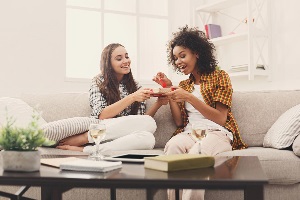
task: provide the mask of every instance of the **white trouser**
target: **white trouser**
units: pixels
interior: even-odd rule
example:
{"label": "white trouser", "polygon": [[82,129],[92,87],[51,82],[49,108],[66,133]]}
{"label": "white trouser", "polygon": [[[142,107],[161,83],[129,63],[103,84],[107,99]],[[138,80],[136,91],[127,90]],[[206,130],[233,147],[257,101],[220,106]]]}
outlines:
{"label": "white trouser", "polygon": [[[101,120],[101,121],[105,123],[106,127],[106,135],[104,141],[110,141],[99,145],[99,151],[101,152],[113,150],[128,150],[153,149],[155,144],[155,139],[153,135],[157,128],[155,120],[151,116],[147,115],[129,115],[131,116],[126,116]],[[91,153],[95,150],[95,146],[87,146],[83,148],[83,152]],[[91,144],[93,141],[89,135],[88,139]]]}

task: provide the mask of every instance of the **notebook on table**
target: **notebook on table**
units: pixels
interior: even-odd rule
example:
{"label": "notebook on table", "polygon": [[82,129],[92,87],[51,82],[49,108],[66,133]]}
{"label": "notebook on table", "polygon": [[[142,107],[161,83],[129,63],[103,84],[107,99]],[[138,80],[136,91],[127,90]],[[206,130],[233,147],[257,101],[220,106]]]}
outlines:
{"label": "notebook on table", "polygon": [[116,162],[102,161],[104,160],[98,161],[85,159],[73,157],[68,157],[64,158],[49,158],[41,159],[41,164],[42,164],[59,168],[62,170],[82,171],[101,172],[107,172],[112,170],[121,168],[122,166],[122,162]]}

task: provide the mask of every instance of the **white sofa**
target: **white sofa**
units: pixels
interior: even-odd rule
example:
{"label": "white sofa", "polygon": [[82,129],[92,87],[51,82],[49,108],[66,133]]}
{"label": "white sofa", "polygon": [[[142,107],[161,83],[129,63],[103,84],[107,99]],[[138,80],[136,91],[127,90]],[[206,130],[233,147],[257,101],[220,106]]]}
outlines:
{"label": "white sofa", "polygon": [[[222,153],[221,155],[250,156],[258,156],[265,173],[269,179],[269,184],[265,186],[264,191],[265,200],[282,200],[284,199],[295,200],[300,198],[300,158],[294,154],[292,150],[280,150],[263,147],[263,140],[266,133],[280,115],[290,108],[300,103],[300,91],[292,90],[294,91],[271,91],[249,92],[234,92],[233,97],[233,113],[238,123],[242,138],[245,143],[249,145],[248,149]],[[31,106],[35,106],[39,103],[39,108],[43,111],[42,116],[47,122],[78,116],[89,116],[91,111],[89,106],[88,97],[88,93],[63,93],[61,94],[52,94],[38,95],[30,94],[22,95],[21,98]],[[161,108],[155,116],[158,128],[155,133],[156,143],[154,150],[144,150],[147,152],[161,153],[165,144],[171,136],[176,128],[171,116],[169,107],[168,105]],[[109,191],[104,189],[72,189],[64,194],[63,199],[109,199]],[[220,190],[206,190],[206,200],[227,200],[243,199],[243,191],[235,190],[230,191]],[[117,191],[117,199],[146,199],[146,194],[144,190],[131,190],[121,189]],[[24,195],[33,198],[39,198],[39,188],[32,188]],[[44,154],[56,154],[67,153],[56,149],[40,149]],[[167,199],[166,190],[161,190],[155,195],[155,199]],[[12,187],[6,187],[0,186],[0,190],[12,190]],[[146,104],[151,105],[154,101],[154,99],[149,99]],[[107,152],[111,154],[121,153],[119,152]]]}

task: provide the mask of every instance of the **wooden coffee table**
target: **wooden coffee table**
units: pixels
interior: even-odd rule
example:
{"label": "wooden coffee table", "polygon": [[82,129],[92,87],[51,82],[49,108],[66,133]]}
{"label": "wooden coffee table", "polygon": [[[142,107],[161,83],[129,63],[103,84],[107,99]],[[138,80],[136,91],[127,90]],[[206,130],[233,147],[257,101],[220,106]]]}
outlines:
{"label": "wooden coffee table", "polygon": [[[224,157],[217,157],[217,162],[220,158],[226,160],[219,165],[211,168],[205,168],[194,170],[190,170],[166,173],[166,172],[157,171],[144,168],[143,164],[139,164],[123,163],[122,169],[117,170],[106,173],[98,173],[71,171],[62,171],[56,168],[45,166],[41,166],[40,172],[28,173],[4,172],[0,170],[0,185],[23,185],[26,190],[31,186],[37,186],[41,187],[41,199],[53,199],[57,200],[62,199],[63,192],[73,188],[110,188],[111,192],[111,199],[116,199],[116,188],[145,188],[147,191],[147,199],[152,199],[155,189],[176,189],[176,197],[179,198],[179,189],[223,189],[227,190],[240,189],[244,190],[244,199],[252,199],[261,200],[264,198],[263,191],[264,184],[268,184],[268,179],[264,173],[257,157],[236,157],[228,158]],[[25,192],[18,192],[22,194]]]}

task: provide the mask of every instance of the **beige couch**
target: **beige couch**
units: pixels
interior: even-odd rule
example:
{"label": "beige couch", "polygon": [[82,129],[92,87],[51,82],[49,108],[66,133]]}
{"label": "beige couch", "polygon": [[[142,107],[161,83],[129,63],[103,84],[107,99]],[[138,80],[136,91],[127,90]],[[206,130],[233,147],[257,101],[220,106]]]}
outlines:
{"label": "beige couch", "polygon": [[[261,92],[234,92],[233,97],[233,112],[238,123],[243,140],[249,145],[248,149],[222,153],[221,155],[254,156],[258,156],[262,166],[269,180],[269,184],[265,186],[264,193],[266,200],[282,200],[284,199],[295,200],[300,198],[300,159],[291,150],[280,150],[262,147],[265,134],[279,116],[287,110],[295,105],[300,104],[300,91],[265,91]],[[22,95],[21,99],[33,106],[38,105],[43,112],[42,117],[48,122],[71,117],[80,116],[89,116],[90,110],[88,99],[88,93],[65,93],[61,94],[32,95]],[[170,111],[168,105],[161,108],[155,116],[158,127],[155,133],[156,141],[155,149],[145,152],[151,152],[162,153],[163,147],[170,137],[176,128],[172,120]],[[72,189],[64,194],[64,199],[109,199],[109,190],[89,189],[89,193],[87,189]],[[243,199],[243,191],[235,190],[231,191],[217,190],[207,190],[206,195],[206,200],[227,200]],[[145,190],[123,190],[117,190],[117,199],[146,199]],[[40,149],[45,154],[57,154],[74,153],[67,151],[62,151],[55,149]],[[32,188],[26,194],[27,197],[38,198],[39,188]],[[161,190],[155,195],[155,199],[167,199],[166,190]],[[154,101],[154,99],[149,99],[146,104],[151,105]],[[108,154],[115,154],[119,152],[108,152]],[[12,189],[1,186],[1,189]]]}

